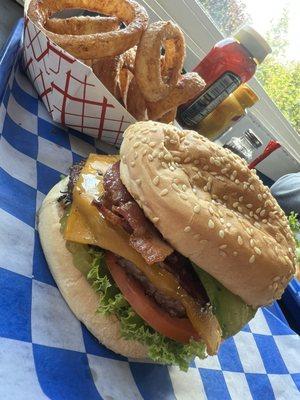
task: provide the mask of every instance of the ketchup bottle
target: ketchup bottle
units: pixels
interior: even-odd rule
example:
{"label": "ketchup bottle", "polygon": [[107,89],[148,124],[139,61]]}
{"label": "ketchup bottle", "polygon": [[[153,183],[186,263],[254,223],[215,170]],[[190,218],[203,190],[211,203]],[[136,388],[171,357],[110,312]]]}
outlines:
{"label": "ketchup bottle", "polygon": [[206,89],[195,99],[191,102],[180,107],[177,118],[183,126],[194,127],[204,118],[209,114],[238,87],[254,76],[258,64],[260,64],[271,51],[270,47],[263,37],[257,33],[254,29],[249,26],[245,26],[236,33],[234,38],[223,39],[215,45],[207,55],[194,69],[206,82]]}

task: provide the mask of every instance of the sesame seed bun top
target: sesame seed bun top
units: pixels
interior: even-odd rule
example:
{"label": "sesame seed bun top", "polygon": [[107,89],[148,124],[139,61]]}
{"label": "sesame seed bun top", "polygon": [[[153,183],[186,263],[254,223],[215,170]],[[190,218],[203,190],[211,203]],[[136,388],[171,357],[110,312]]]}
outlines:
{"label": "sesame seed bun top", "polygon": [[148,217],[154,224],[168,242],[178,251],[213,276],[232,292],[242,298],[246,303],[255,307],[268,304],[281,297],[284,289],[295,272],[295,243],[285,215],[267,187],[262,183],[253,170],[249,170],[245,161],[230,151],[219,146],[193,131],[181,130],[171,125],[149,121],[133,124],[126,130],[120,152],[121,158],[120,171],[122,181]]}

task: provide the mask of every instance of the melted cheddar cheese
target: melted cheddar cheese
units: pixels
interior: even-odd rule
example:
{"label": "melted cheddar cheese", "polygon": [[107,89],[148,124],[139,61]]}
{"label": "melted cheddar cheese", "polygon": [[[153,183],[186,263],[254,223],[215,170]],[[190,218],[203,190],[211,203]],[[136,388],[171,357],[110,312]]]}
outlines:
{"label": "melted cheddar cheese", "polygon": [[[129,234],[125,232],[122,228],[109,224],[96,207],[91,204],[94,199],[98,199],[103,192],[103,181],[102,174],[98,172],[103,170],[103,156],[91,154],[86,163],[74,188],[73,195],[73,202],[64,233],[64,238],[69,241],[80,243],[96,245],[112,252],[134,263],[136,267],[140,270],[157,289],[170,297],[179,300],[184,305],[187,315],[198,334],[205,342],[207,346],[207,350],[209,354],[215,354],[220,343],[221,335],[221,331],[217,320],[209,309],[204,312],[200,312],[199,307],[194,300],[179,284],[177,280],[172,274],[156,265],[148,265],[144,260],[141,255],[134,250],[129,244]],[[113,158],[110,163],[116,161]]]}

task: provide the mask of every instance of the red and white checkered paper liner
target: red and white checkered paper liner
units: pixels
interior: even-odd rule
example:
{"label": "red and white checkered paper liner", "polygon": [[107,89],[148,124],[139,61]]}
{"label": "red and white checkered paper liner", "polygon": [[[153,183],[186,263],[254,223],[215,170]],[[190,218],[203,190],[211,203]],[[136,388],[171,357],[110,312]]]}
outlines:
{"label": "red and white checkered paper liner", "polygon": [[26,18],[24,32],[23,58],[26,72],[44,103],[53,120],[73,129],[79,131],[113,145],[119,146],[122,140],[122,134],[129,125],[136,121],[127,111],[111,94],[95,75],[91,68],[82,63],[50,40],[30,19]]}

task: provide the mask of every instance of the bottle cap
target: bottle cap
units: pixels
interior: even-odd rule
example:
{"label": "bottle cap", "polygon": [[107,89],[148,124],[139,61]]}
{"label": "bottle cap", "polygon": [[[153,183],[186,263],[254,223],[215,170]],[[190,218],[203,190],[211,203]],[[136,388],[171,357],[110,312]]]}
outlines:
{"label": "bottle cap", "polygon": [[234,91],[233,94],[242,107],[243,109],[248,108],[254,105],[259,99],[259,98],[256,94],[248,85],[244,84],[243,84]]}
{"label": "bottle cap", "polygon": [[271,48],[265,39],[256,31],[251,27],[245,24],[239,31],[234,34],[235,39],[239,41],[241,45],[243,45],[256,60],[258,64],[262,63],[266,56],[272,52]]}

